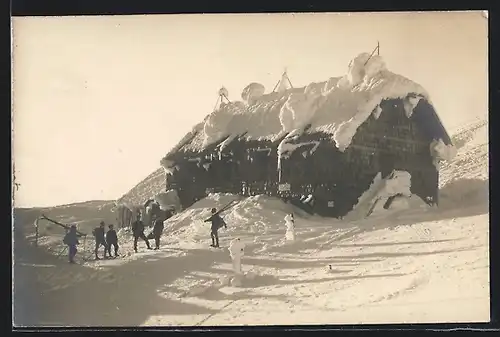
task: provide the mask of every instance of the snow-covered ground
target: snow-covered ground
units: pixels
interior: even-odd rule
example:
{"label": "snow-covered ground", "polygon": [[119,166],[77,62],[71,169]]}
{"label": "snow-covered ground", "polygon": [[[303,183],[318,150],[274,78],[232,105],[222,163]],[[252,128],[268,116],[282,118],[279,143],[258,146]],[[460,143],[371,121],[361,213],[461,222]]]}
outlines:
{"label": "snow-covered ground", "polygon": [[[79,251],[77,265],[67,265],[65,256],[58,258],[46,252],[50,247],[56,253],[54,234],[41,240],[42,249],[37,249],[18,236],[15,243],[15,280],[19,301],[29,301],[31,311],[18,306],[18,324],[85,326],[194,325],[198,326],[227,325],[326,324],[445,322],[489,322],[489,228],[487,123],[466,135],[455,159],[441,169],[441,206],[437,208],[420,207],[421,203],[410,198],[406,204],[388,211],[378,210],[368,218],[354,221],[343,221],[307,215],[277,199],[261,196],[244,199],[222,215],[229,227],[220,231],[222,249],[210,248],[209,224],[203,222],[209,215],[211,206],[219,207],[238,197],[230,195],[212,195],[167,221],[160,251],[147,251],[143,242],[139,242],[139,253],[133,253],[131,235],[125,231],[120,232],[122,259],[83,262]],[[238,236],[246,245],[242,266],[246,275],[240,286],[231,285],[231,262],[228,251],[229,242]],[[285,214],[295,212],[296,242],[285,241]],[[60,220],[73,215],[71,208],[58,209]],[[87,218],[105,218],[98,212],[89,206]],[[27,229],[34,219],[18,216]]]}

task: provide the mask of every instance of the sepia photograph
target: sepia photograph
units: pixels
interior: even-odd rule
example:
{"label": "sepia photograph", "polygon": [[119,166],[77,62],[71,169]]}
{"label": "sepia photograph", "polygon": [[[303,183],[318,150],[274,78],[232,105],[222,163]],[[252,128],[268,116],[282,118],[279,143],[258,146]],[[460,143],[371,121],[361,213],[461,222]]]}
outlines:
{"label": "sepia photograph", "polygon": [[386,12],[52,16],[12,17],[12,54],[12,299],[13,327],[189,327],[446,323],[490,322],[488,87],[488,13],[484,11]]}

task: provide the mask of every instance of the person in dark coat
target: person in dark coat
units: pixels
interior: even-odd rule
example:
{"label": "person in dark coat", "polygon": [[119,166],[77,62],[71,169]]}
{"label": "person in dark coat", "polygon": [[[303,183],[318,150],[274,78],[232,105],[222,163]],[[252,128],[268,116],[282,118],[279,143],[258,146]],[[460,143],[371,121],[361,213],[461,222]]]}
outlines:
{"label": "person in dark coat", "polygon": [[109,256],[111,257],[111,246],[113,246],[114,250],[114,255],[115,257],[119,256],[118,251],[119,248],[117,234],[112,223],[111,225],[108,225],[109,230],[106,233],[106,237],[107,251]]}
{"label": "person in dark coat", "polygon": [[158,250],[160,247],[160,239],[164,229],[164,221],[162,217],[158,216],[154,216],[153,221],[154,226],[152,231],[153,237],[155,241],[155,248],[153,249]]}
{"label": "person in dark coat", "polygon": [[144,224],[141,220],[141,216],[138,212],[137,217],[137,218],[132,225],[132,231],[134,239],[134,251],[137,252],[137,243],[139,238],[140,238],[145,241],[146,244],[148,249],[152,249],[148,240],[144,233],[144,228],[145,230]]}
{"label": "person in dark coat", "polygon": [[221,227],[225,227],[227,230],[227,225],[217,212],[216,208],[212,208],[211,212],[212,216],[208,219],[203,222],[211,222],[211,233],[212,245],[210,246],[218,248],[219,246],[219,242],[218,231]]}
{"label": "person in dark coat", "polygon": [[105,260],[107,257],[106,252],[107,254],[107,246],[105,238],[105,225],[104,221],[100,221],[100,226],[96,228],[93,230],[93,234],[95,238],[95,259],[97,260],[101,260],[98,256],[98,251],[101,246],[104,246],[104,256]]}
{"label": "person in dark coat", "polygon": [[63,241],[67,246],[68,244],[68,253],[69,263],[75,263],[74,258],[77,252],[77,247],[75,246],[79,245],[79,242],[78,237],[76,229],[76,225],[71,225],[71,226],[68,232],[65,236],[63,240]]}

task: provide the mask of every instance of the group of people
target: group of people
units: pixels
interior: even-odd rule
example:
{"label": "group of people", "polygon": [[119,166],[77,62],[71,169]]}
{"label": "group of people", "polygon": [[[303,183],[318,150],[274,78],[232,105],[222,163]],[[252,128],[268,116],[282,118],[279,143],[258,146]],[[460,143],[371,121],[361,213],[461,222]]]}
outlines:
{"label": "group of people", "polygon": [[[100,260],[98,253],[101,246],[104,247],[103,259],[112,258],[112,248],[114,249],[114,258],[119,256],[118,252],[119,248],[118,241],[118,237],[113,224],[108,224],[108,230],[105,232],[105,222],[101,221],[98,227],[94,228],[92,232],[95,239],[95,247],[94,252],[95,256],[95,260]],[[160,239],[164,229],[164,219],[160,217],[153,218],[153,230],[147,237],[144,232],[146,227],[141,219],[141,214],[137,213],[137,218],[132,225],[132,234],[134,239],[133,243],[134,251],[138,253],[137,244],[139,239],[144,240],[148,249],[153,249],[149,243],[149,239],[155,239],[155,250],[160,249]],[[62,242],[68,246],[68,253],[69,263],[75,263],[74,258],[77,252],[77,245],[79,245],[79,239],[82,235],[77,232],[76,225],[71,225]]]}
{"label": "group of people", "polygon": [[[160,249],[160,239],[164,229],[164,218],[156,216],[153,220],[153,230],[147,237],[145,234],[145,225],[141,219],[141,215],[139,212],[136,219],[132,224],[133,244],[134,252],[138,251],[137,246],[139,238],[144,241],[148,249],[153,249],[148,240],[154,238],[155,242],[155,250]],[[95,259],[99,261],[98,251],[101,246],[104,246],[104,258],[111,257],[111,248],[113,245],[115,258],[117,257],[119,247],[117,234],[112,224],[108,225],[109,231],[105,232],[105,224],[102,220],[99,226],[92,231],[95,238]],[[227,229],[227,225],[220,215],[216,208],[212,208],[210,217],[203,222],[211,222],[211,233],[212,247],[219,248],[219,240],[218,231],[223,227]],[[241,258],[244,253],[244,244],[238,237],[230,242],[229,250],[233,265],[233,269],[235,273],[242,274],[241,263]],[[68,245],[69,249],[69,262],[74,264],[74,257],[77,251],[76,247],[79,243],[78,236],[75,225],[72,225],[68,233],[64,239],[64,243]],[[285,240],[295,241],[295,224],[293,212],[285,216],[286,229]]]}
{"label": "group of people", "polygon": [[108,225],[108,230],[109,231],[105,232],[105,224],[102,220],[99,227],[95,228],[92,232],[95,238],[95,247],[94,251],[96,260],[99,260],[98,253],[99,248],[102,246],[104,247],[104,254],[103,258],[112,257],[111,252],[111,248],[113,245],[114,249],[115,257],[119,256],[118,253],[119,246],[118,245],[118,239],[117,234],[112,223]]}

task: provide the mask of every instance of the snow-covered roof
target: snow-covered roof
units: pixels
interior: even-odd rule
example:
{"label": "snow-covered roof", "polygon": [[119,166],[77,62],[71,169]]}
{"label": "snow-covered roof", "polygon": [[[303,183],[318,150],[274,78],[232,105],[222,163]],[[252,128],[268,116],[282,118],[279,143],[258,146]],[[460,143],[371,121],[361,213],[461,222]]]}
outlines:
{"label": "snow-covered roof", "polygon": [[[257,83],[253,83],[245,88],[242,94],[243,100],[220,105],[219,109],[213,112],[176,146],[175,150],[199,152],[211,145],[222,143],[218,147],[225,147],[235,138],[242,137],[248,140],[264,140],[275,141],[288,135],[296,135],[303,132],[312,133],[320,132],[331,135],[332,139],[340,150],[344,151],[349,145],[359,126],[373,113],[380,113],[378,107],[383,99],[404,99],[405,110],[409,118],[421,98],[432,104],[429,95],[422,86],[402,76],[388,70],[382,58],[377,55],[371,56],[367,53],[361,53],[350,62],[346,74],[341,77],[335,77],[323,82],[310,84],[305,87],[263,94],[263,87]],[[171,150],[168,156],[175,152]]]}

